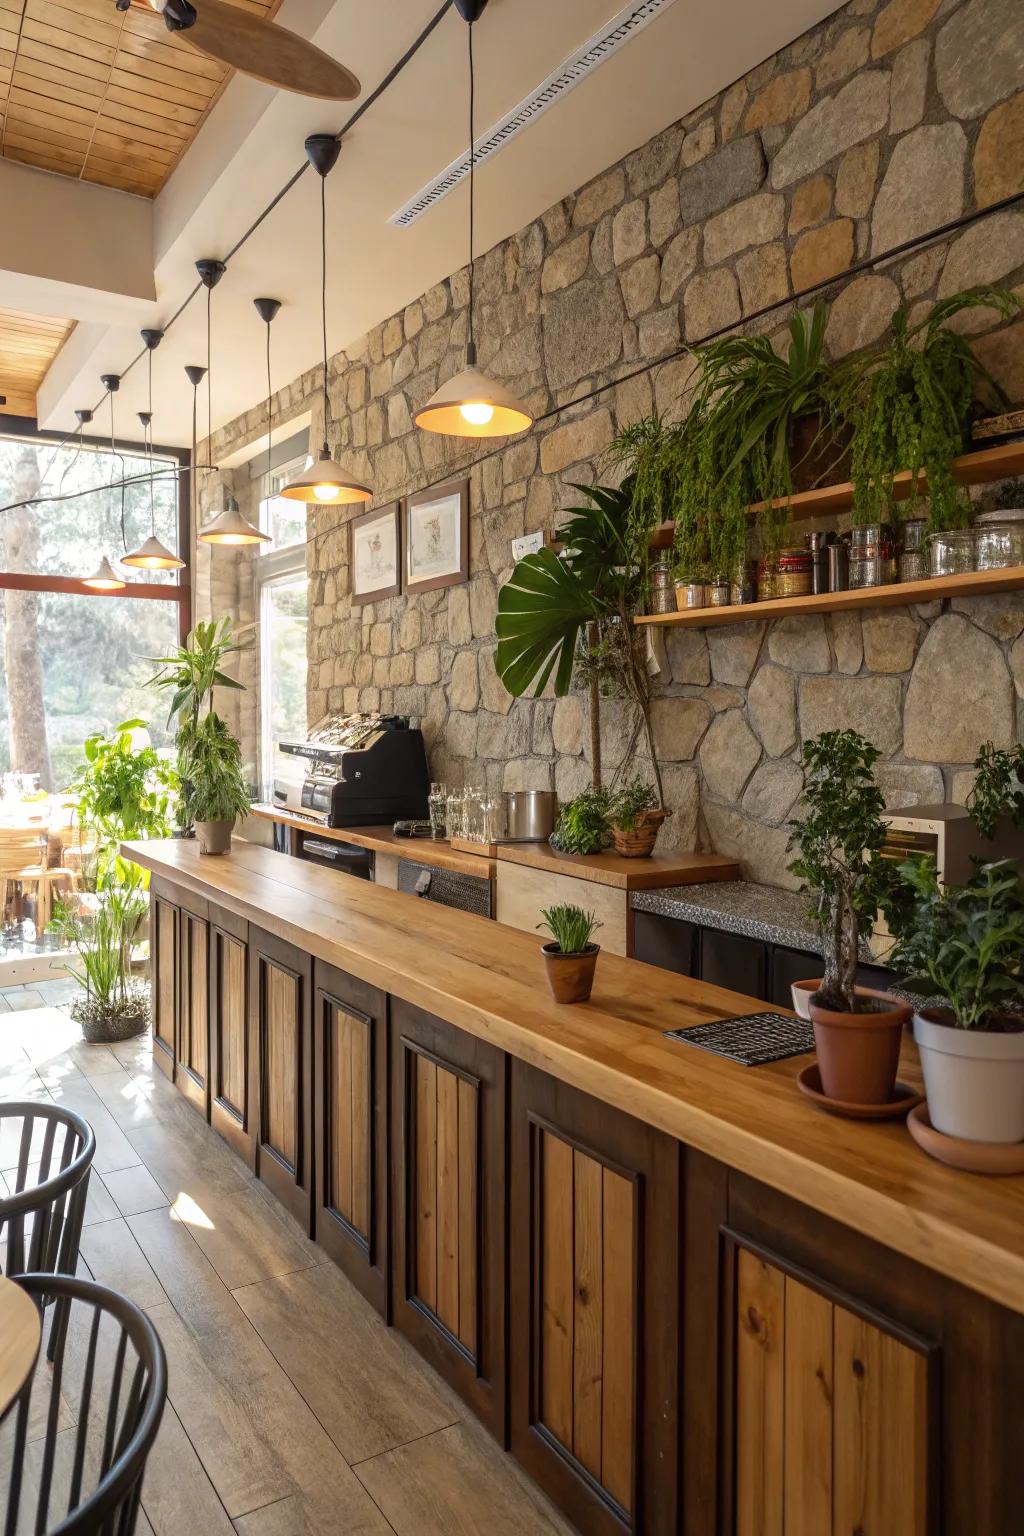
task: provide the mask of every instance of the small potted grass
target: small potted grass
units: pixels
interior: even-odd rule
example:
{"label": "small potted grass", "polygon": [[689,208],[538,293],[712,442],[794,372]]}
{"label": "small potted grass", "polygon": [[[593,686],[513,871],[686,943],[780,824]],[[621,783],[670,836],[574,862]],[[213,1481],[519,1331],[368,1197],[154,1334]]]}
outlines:
{"label": "small potted grass", "polygon": [[561,904],[542,911],[544,922],[536,926],[551,933],[552,939],[541,946],[549,988],[557,1003],[587,1002],[591,993],[600,947],[591,941],[593,932],[600,926],[593,913],[569,904]]}

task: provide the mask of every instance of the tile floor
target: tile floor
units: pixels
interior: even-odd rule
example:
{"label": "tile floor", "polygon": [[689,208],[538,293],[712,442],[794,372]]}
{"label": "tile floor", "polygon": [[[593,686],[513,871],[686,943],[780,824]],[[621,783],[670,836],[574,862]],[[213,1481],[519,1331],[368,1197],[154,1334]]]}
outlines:
{"label": "tile floor", "polygon": [[93,1125],[98,1141],[82,1247],[81,1271],[130,1295],[156,1322],[170,1362],[168,1407],[146,1472],[138,1532],[150,1536],[448,1536],[572,1536],[568,1527],[430,1369],[378,1316],[152,1065],[148,1038],[115,1047],[86,1046],[66,1011],[75,983],[51,982],[0,991],[0,1098],[49,1098],[80,1111]]}

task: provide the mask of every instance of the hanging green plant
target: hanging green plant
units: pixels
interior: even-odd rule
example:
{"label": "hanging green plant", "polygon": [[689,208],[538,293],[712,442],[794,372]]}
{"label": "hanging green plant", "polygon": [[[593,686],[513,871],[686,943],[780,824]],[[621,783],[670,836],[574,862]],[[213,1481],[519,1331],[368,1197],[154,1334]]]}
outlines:
{"label": "hanging green plant", "polygon": [[[853,430],[852,480],[854,488],[853,520],[859,525],[877,524],[902,516],[920,515],[921,503],[927,496],[929,531],[938,532],[970,526],[972,508],[966,491],[954,481],[952,461],[966,449],[972,402],[979,385],[989,390],[998,404],[1007,404],[1005,394],[975,354],[966,338],[948,326],[953,317],[966,310],[985,307],[1008,319],[1024,309],[1024,303],[1010,291],[989,287],[974,287],[937,303],[926,318],[911,326],[905,308],[893,316],[891,343],[850,359],[836,370],[835,411]],[[897,500],[894,477],[909,470],[913,489],[909,499]]]}

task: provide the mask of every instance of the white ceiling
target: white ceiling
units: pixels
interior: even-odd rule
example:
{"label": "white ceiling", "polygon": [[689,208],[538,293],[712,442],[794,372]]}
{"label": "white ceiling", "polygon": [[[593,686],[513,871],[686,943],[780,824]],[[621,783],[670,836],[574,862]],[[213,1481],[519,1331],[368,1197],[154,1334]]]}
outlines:
{"label": "white ceiling", "polygon": [[[98,193],[92,228],[73,210],[82,247],[99,244],[106,252],[106,277],[84,281],[75,270],[75,238],[63,238],[64,272],[33,270],[32,250],[53,247],[54,201],[63,179],[15,166],[12,170],[46,184],[37,241],[21,236],[15,250],[0,230],[0,305],[76,319],[80,322],[39,392],[40,426],[64,431],[74,426],[74,408],[97,404],[100,372],[120,372],[139,350],[138,330],[164,324],[194,284],[194,259],[223,256],[302,162],[306,134],[339,129],[350,109],[298,98],[237,77],[232,81],[179,167],[136,232],[125,234],[153,264],[155,300],[140,295],[138,250],[105,240],[102,213],[120,194],[70,183],[80,204],[83,190]],[[477,251],[491,247],[836,9],[833,0],[730,0],[677,0],[615,56],[480,169],[477,179]],[[392,87],[345,140],[339,164],[327,182],[330,233],[328,338],[333,353],[465,262],[467,189],[460,187],[406,231],[388,224],[389,216],[465,147],[467,134],[466,29],[453,9]],[[315,365],[319,355],[319,185],[310,171],[232,260],[214,299],[214,425],[230,420],[264,398],[263,330],[250,301],[261,294],[284,301],[273,329],[275,387]],[[478,129],[490,126],[622,8],[620,0],[491,0],[475,32]],[[437,10],[437,0],[286,0],[277,18],[344,61],[371,90]],[[182,367],[205,361],[205,310],[199,298],[180,317],[155,355],[154,437],[163,443],[185,444],[191,433],[191,395]],[[130,430],[132,412],[145,408],[145,370],[140,364],[125,382],[117,401],[119,432]]]}

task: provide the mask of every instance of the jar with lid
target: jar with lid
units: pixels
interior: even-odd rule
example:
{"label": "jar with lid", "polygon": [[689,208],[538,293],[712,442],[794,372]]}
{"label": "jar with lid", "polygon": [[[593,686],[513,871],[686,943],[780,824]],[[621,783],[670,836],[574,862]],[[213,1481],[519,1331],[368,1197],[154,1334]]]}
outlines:
{"label": "jar with lid", "polygon": [[649,569],[650,585],[650,600],[649,611],[653,614],[665,614],[675,610],[675,599],[673,587],[672,560],[664,556],[652,562]]}
{"label": "jar with lid", "polygon": [[881,525],[870,524],[852,528],[850,535],[848,582],[849,589],[856,590],[874,587],[885,583],[885,557],[883,553],[883,530]]}
{"label": "jar with lid", "polygon": [[677,611],[706,607],[706,590],[705,583],[698,581],[690,581],[683,579],[677,579],[674,584],[675,599]]}
{"label": "jar with lid", "polygon": [[973,528],[948,530],[930,535],[928,539],[930,574],[934,577],[950,576],[972,572],[975,568],[975,537]]}
{"label": "jar with lid", "polygon": [[781,547],[770,559],[769,571],[773,597],[786,598],[811,595],[813,586],[813,553],[809,548],[802,546]]}
{"label": "jar with lid", "polygon": [[900,583],[926,579],[929,567],[926,541],[927,520],[923,518],[907,520],[903,525],[903,546],[899,556],[899,579]]}
{"label": "jar with lid", "polygon": [[1024,565],[1024,508],[999,510],[982,514],[977,519],[975,530],[975,544],[976,566],[978,570],[1003,569],[1014,566]]}

